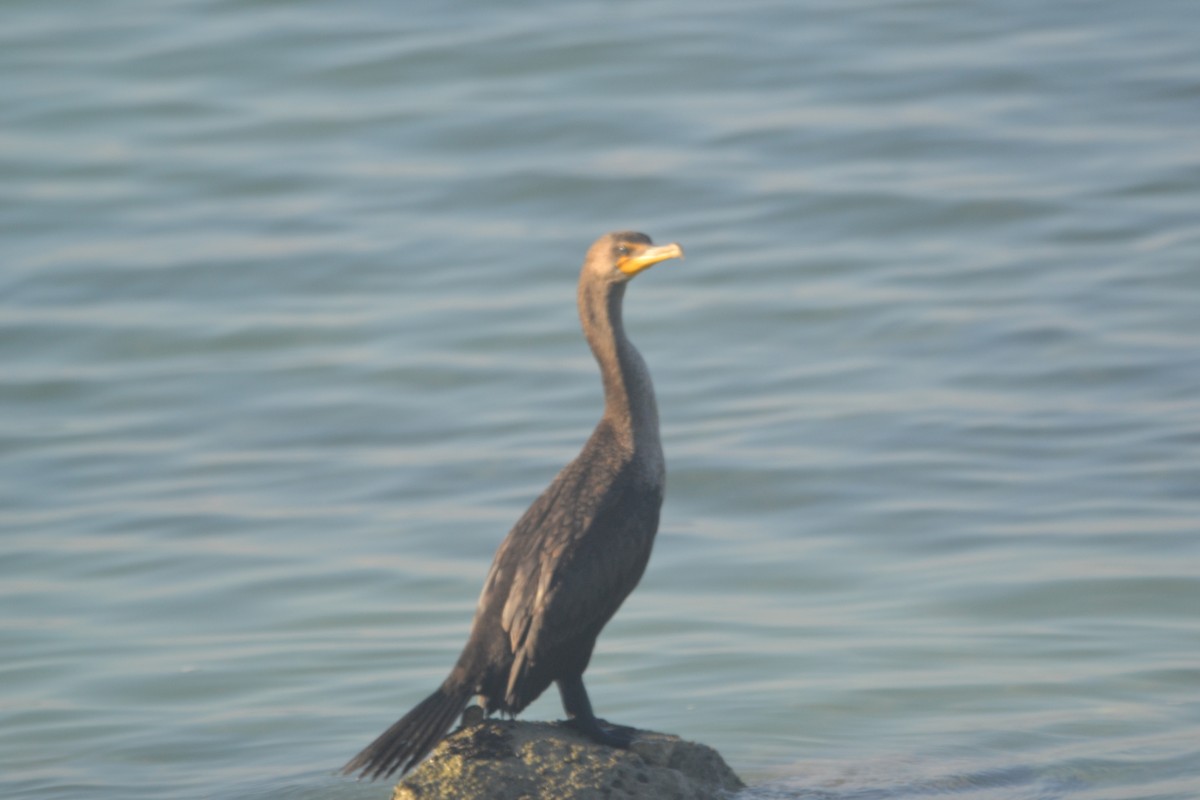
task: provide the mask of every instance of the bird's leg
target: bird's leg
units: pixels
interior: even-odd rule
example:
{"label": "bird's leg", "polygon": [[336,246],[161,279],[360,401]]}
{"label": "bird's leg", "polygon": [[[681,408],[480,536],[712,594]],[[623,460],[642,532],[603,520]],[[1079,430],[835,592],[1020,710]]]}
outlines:
{"label": "bird's leg", "polygon": [[478,702],[469,706],[462,712],[460,723],[460,730],[478,725],[486,719],[488,714],[484,705]]}
{"label": "bird's leg", "polygon": [[625,726],[612,726],[596,718],[582,680],[582,675],[562,679],[557,681],[564,709],[567,715],[567,724],[597,743],[617,748],[628,748],[634,739],[636,729]]}

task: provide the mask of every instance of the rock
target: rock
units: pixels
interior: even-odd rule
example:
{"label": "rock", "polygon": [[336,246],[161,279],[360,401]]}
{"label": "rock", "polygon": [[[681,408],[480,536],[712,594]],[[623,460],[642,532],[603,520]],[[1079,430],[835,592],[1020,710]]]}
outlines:
{"label": "rock", "polygon": [[395,787],[393,800],[636,800],[722,800],[744,786],[715,750],[671,735],[641,730],[629,751],[596,744],[563,725],[555,723],[488,720],[459,730],[441,742],[429,757]]}

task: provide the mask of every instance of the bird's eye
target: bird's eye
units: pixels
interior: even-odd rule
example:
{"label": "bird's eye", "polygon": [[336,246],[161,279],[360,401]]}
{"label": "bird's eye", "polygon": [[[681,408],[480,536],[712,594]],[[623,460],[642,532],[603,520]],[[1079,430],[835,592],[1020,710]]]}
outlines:
{"label": "bird's eye", "polygon": [[625,245],[618,245],[617,250],[618,254],[622,256],[629,256],[630,252],[629,248]]}

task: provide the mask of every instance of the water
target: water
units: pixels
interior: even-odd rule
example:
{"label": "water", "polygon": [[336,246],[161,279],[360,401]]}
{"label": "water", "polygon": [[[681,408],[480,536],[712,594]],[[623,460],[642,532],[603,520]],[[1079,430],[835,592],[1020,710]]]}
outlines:
{"label": "water", "polygon": [[[625,318],[657,381],[670,477],[662,530],[647,577],[602,637],[589,679],[600,714],[714,744],[762,798],[1188,798],[1200,796],[1200,104],[1200,20],[1189,3],[706,2],[442,4],[7,0],[0,36],[0,796],[8,798],[382,798],[388,789],[334,778],[332,771],[441,680],[458,650],[493,549],[519,513],[584,440],[599,411],[599,385],[573,316],[574,280],[585,247],[604,230],[631,227],[686,245],[688,261],[658,266],[630,287]],[[558,716],[550,696],[526,716]]]}

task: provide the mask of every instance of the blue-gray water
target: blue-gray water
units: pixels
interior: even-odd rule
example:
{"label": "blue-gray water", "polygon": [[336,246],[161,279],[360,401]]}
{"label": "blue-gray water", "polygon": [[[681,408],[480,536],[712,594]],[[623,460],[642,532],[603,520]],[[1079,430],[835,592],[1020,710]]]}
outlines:
{"label": "blue-gray water", "polygon": [[[525,506],[584,440],[599,412],[599,382],[574,318],[574,282],[585,247],[605,230],[632,227],[686,245],[688,261],[657,266],[630,287],[625,320],[657,380],[670,480],[661,533],[647,577],[603,635],[589,677],[600,714],[714,744],[754,787],[746,798],[1200,798],[1200,16],[1191,2],[526,2],[494,4],[7,0],[0,10],[0,797],[88,800],[386,797],[388,789],[333,777],[332,771],[440,681],[460,648],[492,550]],[[526,716],[557,717],[557,698],[547,695]]]}

